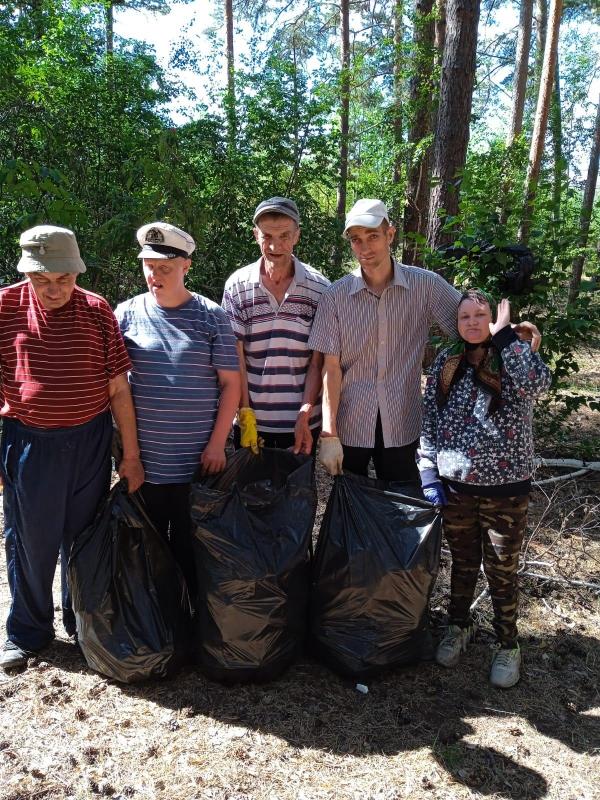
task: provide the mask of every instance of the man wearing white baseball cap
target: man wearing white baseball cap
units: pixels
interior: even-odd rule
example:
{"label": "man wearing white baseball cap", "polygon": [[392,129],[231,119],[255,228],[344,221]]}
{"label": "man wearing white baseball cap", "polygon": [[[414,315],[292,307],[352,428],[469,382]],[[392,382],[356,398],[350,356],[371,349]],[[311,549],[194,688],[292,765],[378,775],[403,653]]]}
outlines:
{"label": "man wearing white baseball cap", "polygon": [[292,252],[300,237],[300,217],[296,203],[288,198],[276,196],[263,201],[256,207],[253,217],[255,239],[262,255],[257,261],[237,270],[226,280],[222,304],[228,315],[235,333],[242,372],[242,400],[235,432],[236,444],[258,451],[259,436],[268,447],[290,448],[305,455],[314,452],[321,422],[320,396],[322,356],[313,353],[307,344],[313,320],[321,295],[329,285],[329,280],[315,269],[299,260]]}
{"label": "man wearing white baseball cap", "polygon": [[[372,457],[377,475],[380,479],[404,482],[418,482],[415,454],[421,429],[422,406],[421,387],[422,360],[430,329],[435,323],[445,334],[457,336],[456,316],[461,294],[435,272],[399,263],[391,256],[390,249],[395,232],[384,203],[378,199],[362,199],[357,201],[347,214],[344,231],[359,265],[355,271],[336,281],[321,299],[308,344],[310,348],[324,354],[323,385],[323,419],[319,459],[333,476],[344,469],[367,476],[369,462]],[[528,338],[538,329],[529,323],[521,323],[516,332]]]}
{"label": "man wearing white baseball cap", "polygon": [[148,291],[120,304],[115,311],[133,365],[129,375],[137,416],[141,456],[146,478],[140,490],[149,516],[157,529],[167,540],[187,580],[192,598],[195,592],[195,573],[192,547],[189,507],[190,484],[196,472],[214,473],[224,468],[226,460],[224,448],[240,398],[239,366],[235,341],[227,315],[218,305],[186,288],[185,278],[191,268],[195,242],[190,234],[166,222],[156,221],[143,226],[137,232],[143,271]]}
{"label": "man wearing white baseball cap", "polygon": [[3,429],[0,450],[0,470],[4,486],[5,539],[11,604],[6,626],[8,638],[0,654],[0,666],[6,669],[23,665],[54,638],[52,584],[59,552],[61,559],[63,625],[70,636],[76,633],[68,589],[66,569],[71,545],[75,537],[92,522],[101,498],[108,492],[111,472],[112,411],[123,441],[123,458],[118,470],[133,492],[144,481],[137,442],[135,417],[127,376],[130,363],[116,320],[106,300],[76,286],[77,275],[86,271],[73,231],[50,225],[39,225],[21,234],[22,255],[17,268],[27,278],[19,283],[0,289],[0,368]]}

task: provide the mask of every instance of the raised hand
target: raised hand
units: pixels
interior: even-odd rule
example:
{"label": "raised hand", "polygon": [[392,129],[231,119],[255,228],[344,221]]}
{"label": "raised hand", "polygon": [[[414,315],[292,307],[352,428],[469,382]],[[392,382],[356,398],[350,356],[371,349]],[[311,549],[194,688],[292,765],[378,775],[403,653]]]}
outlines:
{"label": "raised hand", "polygon": [[504,298],[499,302],[497,309],[497,317],[496,322],[490,322],[489,325],[490,333],[492,336],[510,324],[510,303],[508,299]]}

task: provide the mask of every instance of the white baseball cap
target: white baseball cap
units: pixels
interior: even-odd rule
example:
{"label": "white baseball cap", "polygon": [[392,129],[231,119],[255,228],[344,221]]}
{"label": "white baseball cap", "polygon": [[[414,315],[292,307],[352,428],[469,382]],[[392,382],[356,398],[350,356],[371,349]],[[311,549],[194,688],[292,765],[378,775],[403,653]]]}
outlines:
{"label": "white baseball cap", "polygon": [[137,232],[137,240],[142,248],[137,258],[173,259],[178,257],[189,258],[195,248],[195,241],[188,233],[166,222],[158,221],[143,225]]}
{"label": "white baseball cap", "polygon": [[368,228],[378,228],[385,219],[389,224],[389,218],[388,211],[385,205],[381,200],[375,199],[361,199],[356,202],[347,214],[344,229],[345,234],[349,228],[356,226],[360,226]]}

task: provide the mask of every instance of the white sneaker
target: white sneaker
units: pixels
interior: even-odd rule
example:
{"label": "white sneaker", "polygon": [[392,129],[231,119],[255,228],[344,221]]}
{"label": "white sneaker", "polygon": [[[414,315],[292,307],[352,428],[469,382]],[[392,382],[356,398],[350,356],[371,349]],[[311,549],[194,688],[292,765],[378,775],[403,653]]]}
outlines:
{"label": "white sneaker", "polygon": [[499,649],[495,655],[492,663],[490,675],[490,681],[493,686],[500,688],[511,688],[519,681],[520,677],[521,654],[519,646],[513,649]]}
{"label": "white sneaker", "polygon": [[449,625],[446,633],[439,644],[436,651],[436,660],[438,664],[447,667],[453,667],[457,665],[460,658],[461,653],[465,651],[468,645],[473,638],[476,630],[476,625],[472,624],[466,628],[462,628],[456,625]]}

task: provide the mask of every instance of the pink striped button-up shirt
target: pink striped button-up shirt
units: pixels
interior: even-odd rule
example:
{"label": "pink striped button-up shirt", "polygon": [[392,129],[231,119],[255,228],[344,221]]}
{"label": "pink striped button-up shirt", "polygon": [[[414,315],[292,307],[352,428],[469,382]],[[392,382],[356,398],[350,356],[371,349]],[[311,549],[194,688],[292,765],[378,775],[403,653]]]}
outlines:
{"label": "pink striped button-up shirt", "polygon": [[400,447],[414,442],[420,435],[422,418],[421,377],[423,354],[431,326],[435,323],[447,334],[456,335],[456,318],[460,293],[435,272],[394,262],[394,278],[379,297],[373,293],[364,281],[360,268],[335,282],[323,295],[319,304],[308,343],[309,349],[339,357],[342,374],[341,394],[336,423],[339,437],[344,446],[374,448],[377,414],[380,413],[385,447]]}

